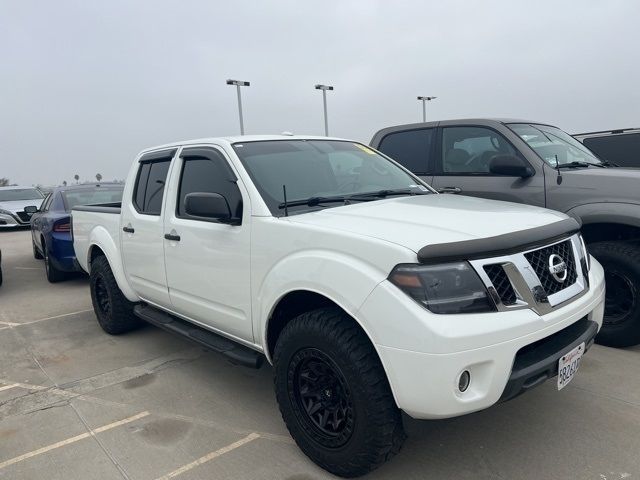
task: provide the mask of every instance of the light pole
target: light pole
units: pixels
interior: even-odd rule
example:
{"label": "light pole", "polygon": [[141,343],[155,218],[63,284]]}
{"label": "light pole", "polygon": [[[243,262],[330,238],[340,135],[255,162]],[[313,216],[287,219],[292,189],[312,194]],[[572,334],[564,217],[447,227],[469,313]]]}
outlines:
{"label": "light pole", "polygon": [[322,90],[323,96],[324,117],[325,131],[325,136],[329,136],[328,129],[327,103],[326,92],[334,90],[333,86],[317,84],[314,89]]}
{"label": "light pole", "polygon": [[417,99],[421,101],[422,101],[423,115],[423,122],[426,122],[426,103],[427,101],[431,101],[437,98],[438,97],[432,96],[418,96]]}
{"label": "light pole", "polygon": [[241,93],[240,86],[250,86],[250,82],[247,81],[233,80],[230,79],[226,81],[226,85],[235,85],[237,89],[237,94],[239,114],[240,128],[241,135],[244,135],[244,130],[243,117],[242,108]]}

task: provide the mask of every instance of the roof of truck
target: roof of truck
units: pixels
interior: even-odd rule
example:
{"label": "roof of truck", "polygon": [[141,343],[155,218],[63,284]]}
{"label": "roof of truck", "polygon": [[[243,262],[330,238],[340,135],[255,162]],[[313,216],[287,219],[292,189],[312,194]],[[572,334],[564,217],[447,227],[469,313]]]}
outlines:
{"label": "roof of truck", "polygon": [[212,137],[188,140],[180,141],[152,147],[143,150],[141,153],[145,153],[153,151],[190,145],[213,144],[218,144],[222,143],[231,145],[235,143],[243,143],[259,141],[294,140],[327,140],[350,141],[342,138],[306,135],[292,135],[287,133],[275,135],[252,135],[234,136]]}

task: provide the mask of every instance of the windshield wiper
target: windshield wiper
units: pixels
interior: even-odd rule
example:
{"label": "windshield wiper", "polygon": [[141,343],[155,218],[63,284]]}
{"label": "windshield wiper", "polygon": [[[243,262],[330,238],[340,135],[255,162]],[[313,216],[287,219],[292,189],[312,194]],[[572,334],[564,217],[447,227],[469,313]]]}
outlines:
{"label": "windshield wiper", "polygon": [[385,189],[383,190],[368,192],[358,193],[354,194],[349,197],[350,200],[372,200],[376,198],[385,198],[389,196],[404,195],[423,195],[431,192],[412,189]]}
{"label": "windshield wiper", "polygon": [[562,168],[576,168],[594,166],[601,168],[605,168],[605,166],[601,164],[590,163],[588,162],[572,161],[574,162],[563,163],[565,164],[560,164],[555,167],[559,169]]}
{"label": "windshield wiper", "polygon": [[351,201],[371,201],[380,198],[385,198],[389,196],[404,195],[423,195],[431,192],[412,189],[385,189],[377,191],[357,193],[349,195],[331,196],[330,197],[316,196],[305,199],[294,200],[280,203],[277,208],[282,209],[293,206],[317,206],[324,203],[343,203],[347,204]]}
{"label": "windshield wiper", "polygon": [[306,199],[302,199],[283,202],[278,205],[278,208],[281,209],[292,206],[316,206],[322,203],[327,203],[346,202],[351,198],[346,196],[336,196],[328,197],[314,196]]}
{"label": "windshield wiper", "polygon": [[609,161],[605,160],[601,160],[599,165],[601,165],[607,167],[620,167],[620,165],[616,163]]}

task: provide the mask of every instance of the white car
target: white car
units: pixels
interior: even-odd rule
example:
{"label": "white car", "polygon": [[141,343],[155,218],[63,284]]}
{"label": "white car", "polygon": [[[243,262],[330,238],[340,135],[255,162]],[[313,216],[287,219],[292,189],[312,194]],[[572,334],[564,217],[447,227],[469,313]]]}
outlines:
{"label": "white car", "polygon": [[0,187],[0,229],[7,228],[12,228],[30,225],[31,214],[25,211],[25,207],[40,207],[44,197],[38,188],[22,186],[8,186],[6,187]]}
{"label": "white car", "polygon": [[131,166],[121,205],[78,207],[72,210],[74,245],[78,261],[90,275],[91,294],[98,322],[107,333],[118,334],[132,329],[143,319],[221,352],[237,363],[258,367],[263,356],[274,365],[276,395],[284,421],[298,445],[316,464],[341,477],[362,475],[392,457],[405,439],[400,410],[418,419],[447,418],[477,411],[511,398],[557,376],[558,390],[570,382],[602,323],[604,290],[603,268],[588,255],[575,220],[563,214],[536,207],[453,195],[440,195],[395,162],[364,145],[347,140],[283,135],[207,139],[176,143],[143,151]]}

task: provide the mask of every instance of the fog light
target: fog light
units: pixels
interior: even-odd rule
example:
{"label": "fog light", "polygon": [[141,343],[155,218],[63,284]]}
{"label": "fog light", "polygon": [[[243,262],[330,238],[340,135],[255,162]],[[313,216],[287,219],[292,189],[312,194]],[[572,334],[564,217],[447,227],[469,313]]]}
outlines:
{"label": "fog light", "polygon": [[465,370],[460,376],[458,386],[458,388],[460,392],[464,392],[468,389],[470,382],[470,372]]}

